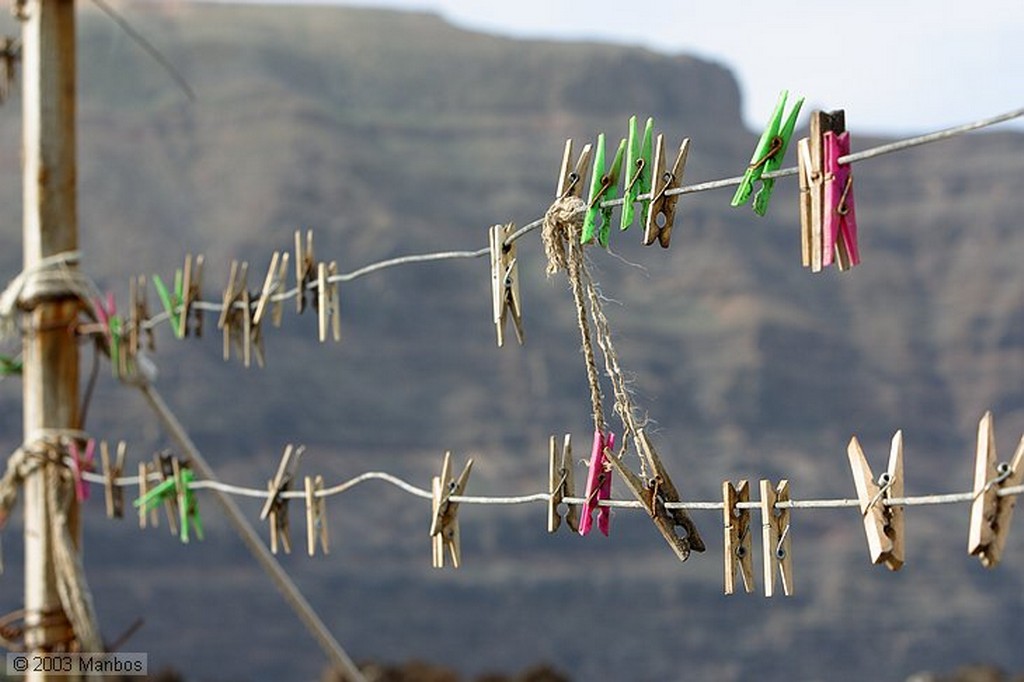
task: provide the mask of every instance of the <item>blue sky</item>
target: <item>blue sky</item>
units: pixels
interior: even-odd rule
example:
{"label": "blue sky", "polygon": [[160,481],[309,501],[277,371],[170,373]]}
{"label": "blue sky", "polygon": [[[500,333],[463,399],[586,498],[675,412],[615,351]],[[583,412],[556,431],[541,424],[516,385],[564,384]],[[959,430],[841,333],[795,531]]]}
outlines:
{"label": "blue sky", "polygon": [[[372,2],[343,2],[336,3],[432,11],[465,28],[514,36],[626,43],[668,53],[691,53],[726,65],[737,75],[744,98],[744,117],[751,126],[759,128],[770,113],[780,88],[806,96],[811,107],[846,109],[849,128],[869,132],[907,133],[927,131],[981,118],[1024,106],[1024,0],[975,0],[955,3],[938,0],[852,0],[842,3],[825,0],[780,0],[770,3],[729,0],[635,2],[628,0],[517,0],[513,2],[485,2],[465,0],[379,0]],[[1013,127],[1024,130],[1019,120]]]}

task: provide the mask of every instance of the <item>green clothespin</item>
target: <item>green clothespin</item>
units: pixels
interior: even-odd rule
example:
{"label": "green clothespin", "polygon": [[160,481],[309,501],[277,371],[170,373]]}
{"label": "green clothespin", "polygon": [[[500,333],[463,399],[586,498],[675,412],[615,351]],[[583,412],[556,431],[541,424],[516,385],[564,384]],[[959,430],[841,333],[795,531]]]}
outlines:
{"label": "green clothespin", "polygon": [[0,355],[0,376],[4,376],[21,375],[23,370],[23,361],[18,357],[11,357],[3,355]]}
{"label": "green clothespin", "polygon": [[174,476],[165,480],[132,503],[135,508],[143,508],[148,512],[153,510],[165,501],[169,497],[176,497],[180,520],[179,527],[179,538],[184,543],[189,543],[189,524],[193,527],[196,536],[199,540],[203,540],[203,530],[195,495],[190,486],[194,479],[194,474],[190,468],[181,466],[176,459],[173,460]]}
{"label": "green clothespin", "polygon": [[121,346],[122,336],[124,329],[123,320],[120,315],[112,315],[109,320],[110,359],[115,378],[120,378],[127,372],[127,367],[122,367],[122,359]]}
{"label": "green clothespin", "polygon": [[153,276],[153,282],[164,308],[168,315],[175,334],[178,338],[183,338],[183,334],[179,333],[183,329],[180,320],[180,308],[183,298],[183,292],[182,271],[179,269],[175,271],[174,290],[173,295],[159,276],[155,274]]}
{"label": "green clothespin", "polygon": [[102,297],[96,299],[94,309],[98,322],[106,328],[106,335],[113,374],[114,378],[120,378],[124,375],[122,364],[121,348],[123,328],[123,318],[116,314],[116,303],[112,293],[108,293],[105,302]]}
{"label": "green clothespin", "polygon": [[774,178],[764,178],[762,174],[777,170],[781,167],[786,150],[794,131],[798,114],[804,101],[803,97],[798,98],[784,123],[781,123],[789,91],[782,90],[770,121],[759,140],[742,180],[730,204],[735,207],[745,204],[753,191],[755,182],[761,180],[761,186],[754,198],[753,210],[760,216],[765,216],[774,186]]}
{"label": "green clothespin", "polygon": [[[629,119],[629,133],[627,149],[624,197],[620,225],[620,230],[626,230],[633,224],[635,211],[634,205],[639,195],[650,193],[652,182],[651,170],[652,156],[653,118],[647,118],[642,140],[638,136],[637,120],[635,115]],[[646,213],[649,207],[649,200],[642,201],[641,224],[646,223]]]}
{"label": "green clothespin", "polygon": [[597,242],[607,248],[611,221],[612,207],[603,208],[599,205],[604,201],[614,199],[626,145],[626,138],[621,140],[613,161],[607,173],[605,171],[605,137],[602,132],[598,137],[588,202],[588,208],[584,221],[580,240],[583,245],[593,241],[598,213],[600,213],[602,221],[597,231]]}

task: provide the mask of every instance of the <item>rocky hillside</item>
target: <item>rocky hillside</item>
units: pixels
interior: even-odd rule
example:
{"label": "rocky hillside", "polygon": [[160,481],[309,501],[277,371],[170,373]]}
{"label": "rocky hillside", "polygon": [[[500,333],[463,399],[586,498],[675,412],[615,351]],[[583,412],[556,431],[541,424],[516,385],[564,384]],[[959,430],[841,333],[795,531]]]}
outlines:
{"label": "rocky hillside", "polygon": [[[84,7],[80,15],[80,226],[85,270],[125,302],[130,274],[171,274],[188,251],[207,254],[206,300],[219,300],[232,258],[248,259],[261,278],[272,250],[289,248],[295,228],[314,228],[318,257],[337,260],[342,273],[399,254],[483,248],[491,223],[533,221],[550,204],[564,140],[623,135],[628,115],[652,116],[669,139],[692,137],[688,182],[740,174],[757,135],[740,124],[738,87],[725,66],[610,45],[513,41],[459,30],[432,16],[367,10],[165,3],[124,7],[134,24],[175,64],[197,95],[193,102],[107,18]],[[970,484],[973,432],[984,409],[995,411],[999,449],[1006,457],[1024,429],[1024,198],[1024,135],[996,130],[867,161],[855,167],[863,265],[850,272],[812,276],[799,266],[796,182],[780,180],[768,218],[730,207],[728,191],[688,195],[681,200],[671,250],[640,247],[638,230],[612,235],[611,253],[590,250],[615,337],[639,404],[657,422],[657,443],[686,497],[716,500],[723,479],[790,478],[796,498],[853,497],[844,448],[855,432],[880,469],[892,431],[904,428],[908,494],[967,490]],[[695,514],[710,550],[680,566],[642,514],[617,512],[611,538],[546,536],[544,506],[462,509],[464,568],[454,573],[429,570],[428,504],[377,482],[330,500],[332,555],[310,559],[299,552],[283,561],[354,658],[384,661],[427,660],[472,675],[549,663],[574,679],[890,679],[982,661],[1021,671],[1024,541],[1016,527],[1001,568],[985,572],[965,552],[967,506],[925,507],[908,512],[908,566],[893,576],[869,564],[857,512],[848,509],[794,513],[797,597],[721,596],[721,520],[715,512]],[[309,446],[301,467],[335,482],[367,470],[391,471],[427,487],[445,450],[476,459],[470,493],[515,495],[545,488],[547,435],[570,431],[585,451],[589,402],[571,298],[562,278],[547,279],[537,234],[519,242],[527,345],[495,348],[486,258],[421,264],[379,272],[341,285],[343,343],[320,346],[313,319],[288,310],[282,330],[267,329],[267,369],[223,363],[211,315],[203,340],[178,341],[164,328],[158,336],[159,387],[226,480],[261,487],[288,441]],[[109,639],[142,614],[147,625],[127,646],[199,679],[312,679],[324,665],[322,656],[207,500],[208,540],[183,547],[166,534],[106,520],[92,501],[87,514],[86,565]],[[169,444],[142,402],[103,374],[90,410],[90,431],[107,439],[129,438],[133,459]],[[13,277],[20,262],[19,97],[0,109],[1,266]],[[0,580],[0,611],[20,606],[20,540],[16,527],[5,532],[7,572]],[[20,437],[19,385],[1,383],[3,438],[13,448]],[[856,112],[847,112],[857,150],[880,141],[857,137]],[[295,506],[293,536],[303,537],[302,509]],[[243,502],[255,523],[259,505]]]}

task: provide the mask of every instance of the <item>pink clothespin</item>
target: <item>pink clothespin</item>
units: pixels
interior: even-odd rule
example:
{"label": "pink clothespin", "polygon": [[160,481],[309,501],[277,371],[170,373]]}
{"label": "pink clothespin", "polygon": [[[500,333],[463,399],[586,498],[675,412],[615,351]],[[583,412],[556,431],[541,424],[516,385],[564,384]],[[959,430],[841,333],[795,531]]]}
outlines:
{"label": "pink clothespin", "polygon": [[610,450],[614,448],[615,436],[610,433],[605,437],[599,430],[595,430],[592,453],[587,480],[585,495],[579,527],[579,534],[585,536],[590,532],[593,522],[592,515],[594,511],[598,510],[598,529],[607,537],[609,533],[610,508],[606,506],[599,506],[600,500],[611,499],[611,480],[612,472],[605,460],[605,450]]}
{"label": "pink clothespin", "polygon": [[76,495],[77,501],[82,502],[88,500],[89,494],[89,488],[84,480],[82,475],[84,471],[93,471],[93,461],[95,446],[95,440],[91,439],[87,440],[84,456],[82,454],[75,439],[71,439],[69,445],[71,460],[70,467],[74,475]]}
{"label": "pink clothespin", "polygon": [[849,131],[840,134],[824,132],[825,209],[822,261],[823,265],[830,265],[837,256],[840,269],[846,269],[860,263],[854,202],[852,173],[850,164],[840,164],[838,159],[850,153],[850,142]]}
{"label": "pink clothespin", "polygon": [[108,325],[110,318],[116,314],[116,304],[113,292],[108,292],[106,296],[106,302],[101,298],[94,299],[95,309],[98,320],[101,324]]}
{"label": "pink clothespin", "polygon": [[116,304],[113,292],[108,292],[106,296],[106,302],[101,298],[94,299],[94,308],[97,320],[102,326],[105,334],[109,340],[111,334],[110,325],[110,319],[116,315]]}

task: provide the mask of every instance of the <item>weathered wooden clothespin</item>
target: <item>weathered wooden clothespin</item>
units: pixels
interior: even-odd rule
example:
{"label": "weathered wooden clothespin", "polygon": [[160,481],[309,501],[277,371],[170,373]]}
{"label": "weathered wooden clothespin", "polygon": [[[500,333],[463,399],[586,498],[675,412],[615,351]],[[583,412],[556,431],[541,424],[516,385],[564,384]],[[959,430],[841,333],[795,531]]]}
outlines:
{"label": "weathered wooden clothespin", "polygon": [[309,292],[310,286],[317,278],[317,269],[314,251],[313,230],[307,230],[304,243],[301,230],[295,230],[295,267],[297,292],[296,301],[296,311],[301,314],[308,303],[306,297]]}
{"label": "weathered wooden clothespin", "polygon": [[259,516],[261,520],[269,520],[270,526],[271,552],[277,555],[279,543],[283,547],[286,553],[291,553],[291,547],[288,514],[288,500],[281,494],[290,488],[298,462],[304,450],[303,446],[296,447],[287,445],[274,478],[268,481],[268,496]]}
{"label": "weathered wooden clothespin", "polygon": [[[236,351],[241,350],[244,366],[249,367],[251,363],[253,334],[251,301],[247,283],[248,263],[233,260],[230,269],[229,279],[222,298],[222,307],[218,325],[223,334],[223,359],[229,361],[232,343],[234,343]],[[257,359],[262,367],[262,356],[258,354]]]}
{"label": "weathered wooden clothespin", "polygon": [[[172,452],[166,450],[154,455],[154,471],[160,476],[161,480],[155,487],[149,489],[148,494],[151,499],[163,499],[165,512],[171,534],[176,536],[179,532],[178,527],[179,513],[176,496],[172,494],[168,495],[155,496],[153,491],[159,488],[165,492],[168,488],[167,483],[174,480],[174,464],[175,458]],[[156,504],[143,505],[155,510]],[[138,500],[136,500],[136,506],[138,506]],[[170,490],[174,489],[172,484]]]}
{"label": "weathered wooden clothespin", "polygon": [[843,109],[830,112],[815,111],[810,114],[809,136],[798,141],[797,148],[798,174],[800,185],[801,242],[802,264],[815,272],[820,272],[824,267],[833,262],[833,247],[831,238],[826,238],[825,168],[825,149],[824,136],[826,132],[841,133],[845,130],[845,117]]}
{"label": "weathered wooden clothespin", "polygon": [[848,446],[848,457],[855,484],[871,559],[874,564],[884,564],[892,571],[899,570],[905,562],[904,543],[904,511],[902,506],[887,504],[889,500],[903,497],[904,486],[903,471],[903,442],[902,431],[897,431],[892,440],[887,469],[876,481],[857,438],[853,436]]}
{"label": "weathered wooden clothespin", "polygon": [[341,338],[340,315],[340,302],[339,285],[337,281],[331,281],[337,274],[337,263],[333,261],[328,264],[322,262],[318,264],[318,293],[317,297],[319,341],[324,344],[327,338],[328,322],[330,322],[332,335],[335,342],[339,342]]}
{"label": "weathered wooden clothespin", "polygon": [[[0,36],[0,106],[6,101],[15,78],[16,66],[21,57],[21,45],[19,39],[9,36]],[[12,8],[12,12],[17,13],[16,4]]]}
{"label": "weathered wooden clothespin", "polygon": [[329,554],[329,543],[328,526],[326,510],[326,497],[322,494],[324,489],[324,480],[322,474],[314,477],[306,476],[304,480],[305,499],[306,503],[307,545],[309,556],[314,557],[318,540],[323,554]]}
{"label": "weathered wooden clothespin", "polygon": [[134,360],[138,356],[143,344],[143,335],[145,335],[145,348],[151,352],[155,350],[155,337],[152,329],[147,326],[149,319],[147,296],[147,285],[145,276],[138,276],[130,279],[130,308],[127,333],[128,355]]}
{"label": "weathered wooden clothespin", "polygon": [[192,307],[195,302],[201,300],[202,275],[204,259],[203,255],[198,255],[193,258],[192,254],[188,254],[185,259],[180,294],[180,310],[175,331],[178,338],[184,338],[190,334],[190,317],[194,317],[194,323],[191,327],[197,337],[202,337],[202,324],[203,320],[202,311]]}
{"label": "weathered wooden clothespin", "polygon": [[724,562],[724,593],[728,595],[735,594],[736,570],[739,566],[745,592],[750,593],[754,590],[754,578],[751,521],[751,510],[747,508],[739,508],[737,503],[750,501],[750,488],[748,480],[741,480],[735,485],[730,481],[723,481]]}
{"label": "weathered wooden clothespin", "polygon": [[613,433],[605,434],[595,427],[591,458],[589,464],[579,531],[580,535],[586,536],[592,528],[594,511],[598,512],[598,528],[606,537],[610,534],[610,507],[600,505],[600,501],[611,498],[612,467],[607,461],[614,447],[615,437]]}
{"label": "weathered wooden clothespin", "polygon": [[761,186],[754,197],[753,210],[762,217],[766,214],[773,189],[775,180],[762,175],[778,170],[782,165],[785,153],[796,126],[796,121],[804,99],[803,97],[798,98],[785,121],[782,120],[788,95],[788,91],[782,90],[771,118],[760,138],[745,172],[731,203],[735,207],[744,205],[749,199],[754,190],[754,184],[760,180]]}
{"label": "weathered wooden clothespin", "polygon": [[761,499],[764,588],[766,597],[774,597],[776,574],[780,575],[784,594],[788,596],[794,595],[793,566],[791,550],[790,508],[777,505],[790,502],[789,480],[781,480],[774,489],[770,481],[762,479],[760,483],[760,493]]}
{"label": "weathered wooden clothespin", "polygon": [[[575,490],[572,455],[571,434],[565,434],[561,449],[558,448],[556,436],[552,435],[549,442],[549,493],[550,497],[548,505],[548,532],[553,533],[557,531],[562,521],[562,516],[558,510],[565,497],[575,497]],[[566,503],[566,511],[564,516],[567,525],[574,533],[579,531],[579,505]]]}
{"label": "weathered wooden clothespin", "polygon": [[592,146],[586,143],[574,165],[573,163],[573,144],[571,139],[567,139],[565,146],[555,195],[556,199],[562,199],[570,197],[575,197],[582,200],[584,188],[585,177],[589,168]]}
{"label": "weathered wooden clothespin", "polygon": [[1021,438],[1011,462],[997,463],[993,418],[991,412],[986,412],[979,423],[976,452],[975,471],[973,490],[974,498],[972,505],[969,530],[968,549],[969,553],[978,557],[985,567],[992,568],[1000,562],[1011,523],[1016,500],[1016,495],[1000,495],[1000,490],[1020,485],[1024,477],[1024,434]]}
{"label": "weathered wooden clothespin", "polygon": [[496,328],[498,346],[502,347],[504,343],[504,332],[507,319],[511,317],[517,339],[522,346],[524,339],[524,332],[522,323],[518,265],[516,254],[516,243],[507,241],[514,230],[514,224],[510,223],[506,225],[496,224],[489,229],[489,238],[493,321]]}
{"label": "weathered wooden clothespin", "polygon": [[[284,254],[283,263],[280,253],[275,251],[272,255],[271,261],[262,287],[257,297],[254,309],[246,308],[251,315],[249,331],[250,343],[255,352],[257,363],[260,367],[264,366],[263,328],[262,324],[273,295],[285,282],[288,253]],[[273,304],[275,326],[279,326],[281,303],[279,301]]]}
{"label": "weathered wooden clothespin", "polygon": [[108,518],[123,518],[123,489],[115,482],[122,476],[126,452],[126,444],[123,440],[118,442],[116,450],[116,458],[112,463],[107,441],[102,441],[100,445],[101,460],[104,479],[106,513]]}
{"label": "weathered wooden clothespin", "polygon": [[651,198],[646,220],[643,244],[649,246],[657,240],[663,249],[669,247],[674,224],[676,207],[679,197],[674,191],[680,188],[685,169],[690,141],[689,138],[684,138],[681,143],[671,170],[666,171],[666,162],[664,136],[659,133],[654,151],[654,158],[651,177]]}
{"label": "weathered wooden clothespin", "polygon": [[[625,173],[624,200],[620,220],[620,230],[626,230],[634,223],[635,205],[639,196],[650,193],[652,182],[652,152],[653,118],[647,119],[642,137],[638,134],[637,119],[635,115],[629,119],[629,127]],[[650,202],[648,198],[641,202],[640,224],[646,224],[646,217]]]}
{"label": "weathered wooden clothespin", "polygon": [[432,478],[432,519],[430,529],[430,535],[432,539],[432,559],[434,568],[443,568],[445,563],[445,550],[447,550],[454,568],[459,568],[461,561],[461,554],[458,515],[459,503],[451,499],[463,494],[467,485],[473,462],[472,458],[468,460],[458,479],[452,479],[451,452],[446,452],[443,462],[441,476]]}
{"label": "weathered wooden clothespin", "polygon": [[[602,202],[614,200],[626,145],[626,139],[622,138],[610,167],[605,168],[605,137],[602,132],[598,137],[586,213],[584,219],[580,240],[583,245],[594,241],[596,231],[597,242],[604,247],[608,246],[610,230],[612,207],[603,207]],[[602,223],[596,223],[599,215]]]}
{"label": "weathered wooden clothespin", "polygon": [[651,478],[644,482],[617,457],[606,458],[621,476],[633,494],[644,506],[659,532],[676,554],[681,561],[687,561],[691,551],[702,552],[707,549],[695,525],[685,509],[674,507],[669,509],[666,504],[679,504],[681,499],[678,491],[664,467],[653,445],[643,429],[638,429],[635,440],[638,451],[651,470]]}
{"label": "weathered wooden clothespin", "polygon": [[274,301],[273,297],[280,292],[285,285],[289,260],[289,254],[275,251],[272,256],[264,282],[263,286],[260,292],[252,319],[253,327],[259,327],[262,323],[268,307],[272,305],[272,322],[275,327],[280,327],[282,315],[282,305],[280,300]]}

